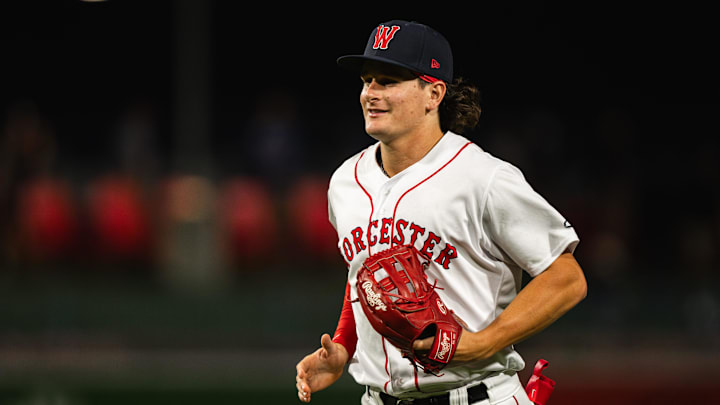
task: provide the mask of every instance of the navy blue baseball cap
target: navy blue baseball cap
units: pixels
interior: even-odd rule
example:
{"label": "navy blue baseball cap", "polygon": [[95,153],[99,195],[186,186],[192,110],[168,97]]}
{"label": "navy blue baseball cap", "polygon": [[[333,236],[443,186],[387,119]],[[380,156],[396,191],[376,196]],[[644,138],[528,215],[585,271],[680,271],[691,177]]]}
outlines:
{"label": "navy blue baseball cap", "polygon": [[372,32],[362,55],[348,55],[337,58],[338,66],[359,72],[366,61],[378,61],[409,69],[422,79],[429,82],[440,80],[450,83],[453,79],[453,57],[449,42],[438,32],[426,25],[414,21],[392,20],[379,25]]}

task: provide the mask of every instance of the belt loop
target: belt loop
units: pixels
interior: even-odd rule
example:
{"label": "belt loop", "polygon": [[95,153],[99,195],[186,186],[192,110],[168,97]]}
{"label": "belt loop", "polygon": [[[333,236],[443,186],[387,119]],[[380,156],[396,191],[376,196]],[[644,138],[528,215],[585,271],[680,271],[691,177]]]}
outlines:
{"label": "belt loop", "polygon": [[449,391],[449,405],[468,405],[468,397],[467,390],[465,387],[463,387]]}

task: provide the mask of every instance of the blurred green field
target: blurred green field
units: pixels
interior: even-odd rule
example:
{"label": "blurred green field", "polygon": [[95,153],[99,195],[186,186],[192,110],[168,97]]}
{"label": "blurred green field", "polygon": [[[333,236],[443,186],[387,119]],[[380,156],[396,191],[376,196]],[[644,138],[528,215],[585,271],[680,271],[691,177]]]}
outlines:
{"label": "blurred green field", "polygon": [[[284,271],[271,278],[266,274],[246,274],[225,288],[198,291],[174,290],[153,281],[103,275],[79,278],[44,276],[29,280],[5,279],[0,282],[0,405],[189,404],[299,404],[294,387],[295,363],[318,347],[320,334],[334,329],[341,304],[344,279],[342,272],[304,277]],[[720,349],[716,335],[693,333],[678,328],[680,314],[669,309],[660,316],[638,318],[650,304],[635,293],[632,305],[624,305],[622,313],[602,304],[598,297],[592,297],[544,332],[517,346],[528,364],[520,376],[525,382],[536,359],[545,358],[551,363],[547,375],[559,382],[550,405],[628,404],[633,403],[676,404],[695,397],[710,405],[719,372],[714,368]],[[358,404],[363,391],[346,373],[336,385],[313,396],[312,404]]]}
{"label": "blurred green field", "polygon": [[[59,391],[50,389],[31,391],[20,389],[5,389],[0,392],[0,403],[7,405],[99,405],[156,404],[191,405],[200,404],[215,405],[260,404],[264,405],[285,404],[300,404],[294,389],[285,387],[279,387],[275,389],[226,389],[186,390],[181,388],[171,389],[126,389],[122,390],[108,389],[99,389],[90,387],[78,388],[64,389]],[[312,404],[320,405],[341,404],[358,404],[363,390],[346,388],[332,388],[313,397]]]}

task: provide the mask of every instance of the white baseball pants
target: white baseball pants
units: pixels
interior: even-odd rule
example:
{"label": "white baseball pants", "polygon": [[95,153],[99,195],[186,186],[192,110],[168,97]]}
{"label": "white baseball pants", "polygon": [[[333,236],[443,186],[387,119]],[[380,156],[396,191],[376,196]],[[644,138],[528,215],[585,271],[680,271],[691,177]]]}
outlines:
{"label": "white baseball pants", "polygon": [[[524,387],[516,374],[510,375],[504,374],[501,374],[484,379],[482,382],[487,386],[488,399],[470,404],[468,402],[466,391],[468,386],[458,388],[449,391],[450,397],[450,405],[533,405],[526,393]],[[361,405],[384,405],[377,390],[370,389],[361,397]]]}

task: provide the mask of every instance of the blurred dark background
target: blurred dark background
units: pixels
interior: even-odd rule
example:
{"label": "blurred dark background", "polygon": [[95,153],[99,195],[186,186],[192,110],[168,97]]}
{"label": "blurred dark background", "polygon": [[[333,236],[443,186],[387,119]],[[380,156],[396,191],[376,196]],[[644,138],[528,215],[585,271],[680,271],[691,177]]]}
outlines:
{"label": "blurred dark background", "polygon": [[[0,6],[0,400],[2,404],[189,403],[295,403],[294,364],[317,347],[322,332],[333,332],[342,302],[345,273],[326,214],[325,186],[336,165],[373,140],[364,134],[358,101],[359,79],[335,66],[337,56],[361,52],[375,24],[397,18],[421,21],[444,33],[454,47],[456,73],[481,87],[484,111],[479,127],[466,135],[490,152],[519,166],[536,189],[570,219],[582,239],[576,254],[588,277],[589,297],[555,325],[517,346],[528,362],[523,381],[539,357],[551,362],[547,374],[559,383],[551,404],[715,403],[720,345],[720,291],[718,284],[720,233],[718,27],[712,11],[698,2],[638,5],[618,1],[583,5],[568,2],[484,3],[445,2],[428,8],[416,4],[306,3],[244,3],[225,1],[61,1],[9,1]],[[361,391],[347,375],[332,388],[315,396],[313,403],[357,403]]]}

